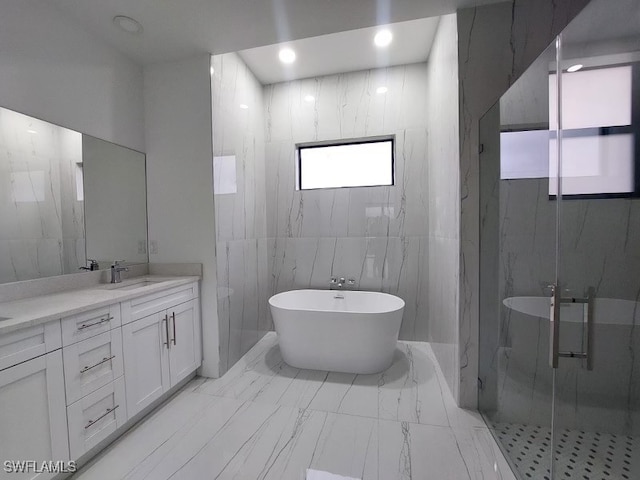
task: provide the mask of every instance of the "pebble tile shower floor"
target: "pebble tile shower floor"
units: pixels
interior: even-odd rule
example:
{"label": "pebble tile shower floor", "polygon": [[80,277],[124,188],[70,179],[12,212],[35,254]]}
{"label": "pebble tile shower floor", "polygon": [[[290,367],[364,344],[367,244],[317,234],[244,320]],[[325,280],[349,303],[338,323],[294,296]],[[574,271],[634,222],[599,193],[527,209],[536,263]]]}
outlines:
{"label": "pebble tile shower floor", "polygon": [[[640,438],[614,434],[568,430],[559,432],[555,458],[557,462],[556,472],[559,479],[600,480],[640,480],[640,458],[634,458],[632,452],[640,450]],[[548,459],[551,435],[548,427],[503,423],[496,423],[493,427],[497,436],[524,478],[541,479],[549,480]]]}

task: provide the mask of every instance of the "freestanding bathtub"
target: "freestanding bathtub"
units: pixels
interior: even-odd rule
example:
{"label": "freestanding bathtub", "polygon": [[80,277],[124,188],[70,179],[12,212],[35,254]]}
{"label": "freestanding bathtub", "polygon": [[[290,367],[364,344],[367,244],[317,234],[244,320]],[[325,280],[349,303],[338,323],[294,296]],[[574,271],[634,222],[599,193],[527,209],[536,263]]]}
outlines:
{"label": "freestanding bathtub", "polygon": [[401,298],[380,292],[329,290],[296,290],[276,294],[270,298],[269,302],[282,356],[286,363],[297,368],[364,374],[376,373],[384,370],[392,364],[405,304]]}

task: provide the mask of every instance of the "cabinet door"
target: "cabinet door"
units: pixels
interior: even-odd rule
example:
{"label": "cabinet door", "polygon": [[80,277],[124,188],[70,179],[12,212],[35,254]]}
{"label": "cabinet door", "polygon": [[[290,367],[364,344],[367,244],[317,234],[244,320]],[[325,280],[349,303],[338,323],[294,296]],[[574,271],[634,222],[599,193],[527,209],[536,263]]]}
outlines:
{"label": "cabinet door", "polygon": [[120,327],[74,344],[64,347],[63,352],[67,404],[70,405],[86,395],[111,382],[123,374],[122,339]]}
{"label": "cabinet door", "polygon": [[[2,461],[34,460],[38,462],[47,461],[68,461],[69,457],[65,395],[63,374],[62,353],[58,350],[4,370],[0,372],[0,441]],[[54,477],[53,475],[29,473],[4,473],[4,469],[0,469],[0,478],[23,479],[37,478],[41,479]]]}
{"label": "cabinet door", "polygon": [[160,312],[122,326],[124,364],[127,406],[127,411],[130,418],[150,404],[169,389],[168,336],[168,324],[165,312]]}
{"label": "cabinet door", "polygon": [[197,331],[199,327],[199,313],[196,300],[192,300],[169,309],[167,312],[169,318],[170,348],[169,352],[170,368],[170,383],[172,387],[181,381],[198,368],[200,361],[198,357],[198,351],[197,342],[199,338]]}

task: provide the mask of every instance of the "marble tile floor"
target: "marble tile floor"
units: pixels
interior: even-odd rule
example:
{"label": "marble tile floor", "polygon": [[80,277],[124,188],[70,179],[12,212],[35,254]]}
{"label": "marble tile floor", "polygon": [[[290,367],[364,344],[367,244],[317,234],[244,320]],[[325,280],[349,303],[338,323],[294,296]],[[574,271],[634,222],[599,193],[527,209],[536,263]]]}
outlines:
{"label": "marble tile floor", "polygon": [[220,379],[196,378],[171,399],[113,444],[72,478],[76,480],[148,479],[153,480],[179,479],[304,480],[308,468],[365,480],[416,480],[515,479],[492,436],[478,413],[457,408],[428,343],[399,342],[393,365],[383,373],[371,375],[355,375],[296,369],[285,364],[280,355],[274,332],[268,334]]}

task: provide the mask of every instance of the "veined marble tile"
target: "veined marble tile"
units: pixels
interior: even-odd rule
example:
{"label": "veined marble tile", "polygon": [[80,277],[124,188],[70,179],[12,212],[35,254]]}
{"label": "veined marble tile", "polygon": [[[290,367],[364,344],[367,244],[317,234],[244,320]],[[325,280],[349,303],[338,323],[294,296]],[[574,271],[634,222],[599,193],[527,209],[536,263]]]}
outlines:
{"label": "veined marble tile", "polygon": [[[427,343],[401,343],[394,367],[379,375],[353,375],[295,369],[283,363],[278,353],[276,335],[270,332],[220,379],[194,379],[182,392],[129,432],[78,474],[76,478],[147,480],[212,478],[225,479],[302,480],[308,468],[366,480],[514,479],[488,429],[457,421],[451,429],[447,419],[455,417],[453,400],[444,387],[444,378],[433,361],[435,357]],[[433,419],[435,414],[444,425],[427,425],[414,422]],[[405,412],[411,419],[401,420]],[[381,418],[389,412],[392,419]]]}
{"label": "veined marble tile", "polygon": [[[330,412],[417,423],[446,426],[450,424],[444,396],[446,389],[438,375],[432,356],[423,344],[399,342],[393,365],[383,373],[367,375],[303,370],[286,365],[280,354],[275,333],[269,333],[248,353],[246,362],[235,366],[221,379],[210,380],[198,388],[198,392],[246,401],[264,402]],[[456,404],[449,398],[449,406]]]}
{"label": "veined marble tile", "polygon": [[140,471],[140,466],[160,448],[182,428],[200,417],[206,409],[219,403],[220,399],[203,395],[196,395],[191,392],[193,386],[197,384],[200,380],[193,380],[181,392],[135,427],[93,460],[74,477],[79,480],[109,480],[126,478],[135,471]]}

